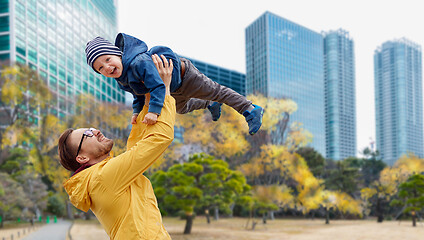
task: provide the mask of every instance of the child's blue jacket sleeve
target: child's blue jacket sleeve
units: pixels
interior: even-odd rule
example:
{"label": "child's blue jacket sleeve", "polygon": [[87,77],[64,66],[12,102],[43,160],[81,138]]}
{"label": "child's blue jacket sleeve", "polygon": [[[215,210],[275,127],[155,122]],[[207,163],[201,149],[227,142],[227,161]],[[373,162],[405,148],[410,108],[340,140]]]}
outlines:
{"label": "child's blue jacket sleeve", "polygon": [[[143,84],[149,91],[150,95],[149,108],[148,112],[155,113],[160,115],[165,97],[165,92],[166,88],[150,56],[146,54],[140,61],[136,61],[136,66],[132,67],[135,71],[133,72],[135,76],[140,82],[137,83],[138,85]],[[139,108],[141,110],[144,104],[144,100],[142,105],[140,105]],[[133,106],[134,109],[134,103]]]}
{"label": "child's blue jacket sleeve", "polygon": [[133,94],[134,99],[133,102],[132,107],[133,109],[133,113],[140,113],[143,108],[143,107],[145,103],[145,95],[137,95]]}

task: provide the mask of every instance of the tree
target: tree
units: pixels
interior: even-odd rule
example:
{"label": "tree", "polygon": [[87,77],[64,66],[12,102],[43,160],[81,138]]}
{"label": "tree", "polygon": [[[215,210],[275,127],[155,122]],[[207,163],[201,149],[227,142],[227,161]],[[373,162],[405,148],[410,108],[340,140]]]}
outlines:
{"label": "tree", "polygon": [[229,169],[227,163],[208,155],[199,154],[201,155],[193,155],[188,162],[181,164],[176,164],[169,168],[166,172],[161,170],[154,173],[151,178],[154,189],[162,210],[171,212],[182,211],[186,221],[184,233],[190,235],[192,226],[195,208],[214,208],[216,213],[219,208],[224,209],[228,209],[229,205],[235,201],[237,195],[242,194],[247,188],[246,181],[241,173]]}
{"label": "tree", "polygon": [[373,182],[369,188],[365,190],[368,196],[363,197],[364,202],[363,205],[368,205],[368,201],[372,203],[373,206],[375,206],[375,213],[377,216],[377,222],[383,222],[386,209],[393,198],[398,191],[399,185],[404,182],[412,175],[419,173],[424,172],[424,161],[416,156],[411,154],[404,155],[391,167],[386,167],[381,171],[379,179]]}
{"label": "tree", "polygon": [[38,173],[29,167],[28,167],[26,172],[16,177],[17,182],[21,185],[24,191],[26,196],[30,202],[28,207],[32,213],[32,216],[35,216],[37,218],[41,216],[43,211],[47,208],[47,197],[48,193],[46,184],[42,180],[41,174]]}
{"label": "tree", "polygon": [[296,152],[304,158],[310,170],[313,174],[316,177],[320,177],[322,176],[324,172],[325,158],[318,152],[313,148],[311,147],[300,147]]}
{"label": "tree", "polygon": [[59,195],[61,194],[55,193],[57,194],[52,194],[48,197],[47,206],[47,211],[52,214],[57,215],[55,216],[61,217],[64,215],[65,211],[65,202],[62,196]]}
{"label": "tree", "polygon": [[295,198],[292,194],[293,191],[285,185],[280,186],[278,185],[270,185],[261,186],[263,185],[258,185],[253,188],[253,196],[255,203],[253,207],[258,210],[260,214],[262,214],[263,222],[265,225],[267,219],[266,215],[267,213],[272,214],[273,211],[277,211],[281,208],[293,208],[295,204]]}
{"label": "tree", "polygon": [[387,166],[382,160],[376,159],[364,159],[360,171],[364,186],[368,186],[373,182],[379,179],[381,171]]}
{"label": "tree", "polygon": [[22,148],[16,147],[18,148],[13,148],[9,150],[7,157],[4,159],[2,164],[0,164],[0,171],[8,173],[10,175],[15,176],[21,174],[22,172],[29,163],[28,158],[28,151]]}
{"label": "tree", "polygon": [[14,180],[6,173],[0,172],[0,216],[3,220],[0,227],[3,227],[3,221],[10,218],[16,218],[21,216],[21,213],[24,208],[29,206],[29,201],[19,183]]}
{"label": "tree", "polygon": [[[327,168],[325,175],[325,183],[326,189],[333,190],[337,190],[348,193],[352,196],[358,190],[359,168],[357,167],[351,167],[352,159],[348,159],[341,161],[336,161],[332,168]],[[331,162],[331,160],[327,160],[327,162]]]}
{"label": "tree", "polygon": [[26,196],[30,201],[28,207],[33,213],[37,218],[46,207],[47,186],[42,182],[41,178],[41,174],[35,172],[33,166],[28,158],[29,156],[28,151],[22,148],[17,147],[10,149],[9,154],[4,163],[0,166],[0,170],[5,172],[9,174],[11,178],[19,183],[22,187]]}
{"label": "tree", "polygon": [[406,213],[410,213],[412,217],[413,224],[414,228],[416,225],[417,213],[424,209],[424,174],[416,174],[409,177],[407,181],[399,185],[398,197],[401,199],[397,200],[393,200],[390,205],[400,205],[404,207],[403,212]]}
{"label": "tree", "polygon": [[[37,116],[42,110],[47,108],[53,99],[53,96],[45,83],[41,78],[36,71],[27,66],[16,65],[12,66],[3,66],[0,82],[0,86],[1,90],[0,95],[1,99],[0,104],[1,113],[2,111],[1,125],[5,125],[9,128],[13,128],[17,129],[27,127],[37,123]],[[0,142],[3,143],[5,139],[5,129],[0,129]],[[9,135],[6,139],[11,138]]]}

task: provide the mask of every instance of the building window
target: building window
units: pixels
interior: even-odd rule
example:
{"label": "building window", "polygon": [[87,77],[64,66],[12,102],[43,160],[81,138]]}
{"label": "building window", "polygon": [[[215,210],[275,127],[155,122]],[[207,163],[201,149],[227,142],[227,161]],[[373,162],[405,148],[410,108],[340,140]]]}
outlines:
{"label": "building window", "polygon": [[37,53],[35,49],[33,47],[29,46],[28,49],[28,60],[29,60],[35,64],[39,63],[37,61]]}
{"label": "building window", "polygon": [[53,75],[57,75],[57,65],[55,61],[50,60],[49,65],[49,73]]}
{"label": "building window", "polygon": [[5,17],[0,17],[0,32],[5,32],[9,31],[9,16],[3,16]]}

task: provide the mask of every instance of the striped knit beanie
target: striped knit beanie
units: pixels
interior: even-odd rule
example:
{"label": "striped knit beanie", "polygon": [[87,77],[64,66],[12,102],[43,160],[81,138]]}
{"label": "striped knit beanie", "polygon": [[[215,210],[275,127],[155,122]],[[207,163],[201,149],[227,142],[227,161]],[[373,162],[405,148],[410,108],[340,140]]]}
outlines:
{"label": "striped knit beanie", "polygon": [[95,72],[99,73],[93,66],[94,61],[99,57],[103,55],[113,55],[122,56],[122,53],[119,48],[111,43],[107,40],[101,37],[97,37],[87,43],[85,51],[86,52],[87,64],[92,67]]}

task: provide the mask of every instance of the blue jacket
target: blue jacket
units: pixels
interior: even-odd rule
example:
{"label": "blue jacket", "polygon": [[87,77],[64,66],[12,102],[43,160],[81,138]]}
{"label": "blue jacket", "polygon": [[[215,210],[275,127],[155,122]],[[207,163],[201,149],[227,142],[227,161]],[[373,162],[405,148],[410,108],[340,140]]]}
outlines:
{"label": "blue jacket", "polygon": [[116,79],[121,89],[131,93],[134,97],[133,106],[133,113],[139,113],[143,107],[145,102],[145,94],[150,92],[149,112],[160,114],[165,97],[165,86],[155,66],[151,57],[154,54],[163,55],[168,59],[172,59],[173,63],[173,70],[170,88],[171,92],[175,92],[181,85],[181,78],[180,73],[181,63],[179,58],[169,47],[159,46],[154,47],[149,50],[146,44],[142,41],[129,35],[120,32],[116,37],[115,44],[123,52],[122,59],[123,68],[121,76]]}

